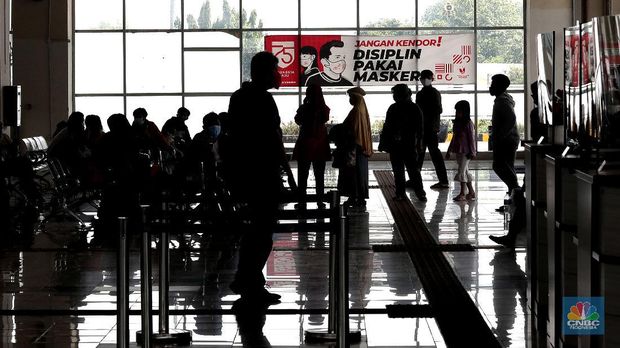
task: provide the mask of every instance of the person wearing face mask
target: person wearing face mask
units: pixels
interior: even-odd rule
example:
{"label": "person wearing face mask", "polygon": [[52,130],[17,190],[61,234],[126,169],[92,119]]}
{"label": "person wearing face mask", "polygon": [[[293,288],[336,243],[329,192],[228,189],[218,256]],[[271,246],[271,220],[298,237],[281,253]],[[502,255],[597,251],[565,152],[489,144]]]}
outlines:
{"label": "person wearing face mask", "polygon": [[249,222],[241,238],[237,271],[229,289],[240,295],[242,299],[259,303],[279,303],[280,295],[268,292],[265,288],[266,281],[262,272],[272,249],[272,236],[277,220],[276,216],[281,197],[281,167],[289,168],[282,140],[279,111],[274,99],[268,89],[280,87],[281,78],[277,69],[278,59],[270,52],[264,51],[256,54],[251,61],[251,81],[243,83],[240,89],[234,92],[230,99],[225,151],[221,153],[225,172],[224,178],[234,199],[245,207],[244,216]]}
{"label": "person wearing face mask", "polygon": [[317,84],[321,86],[353,86],[352,82],[342,76],[346,68],[344,42],[339,40],[332,40],[322,45],[320,49],[320,61],[323,67],[323,71],[308,77],[305,84],[307,87],[313,84]]}
{"label": "person wearing face mask", "polygon": [[421,172],[424,161],[426,148],[427,148],[431,157],[438,178],[438,182],[432,185],[431,188],[436,189],[444,189],[449,188],[447,173],[443,157],[438,147],[438,133],[440,129],[440,116],[443,111],[440,92],[431,85],[434,78],[433,72],[429,70],[423,70],[420,74],[420,80],[423,86],[421,90],[417,92],[415,102],[421,108],[424,119],[424,131],[422,152],[418,153],[418,167]]}
{"label": "person wearing face mask", "polygon": [[207,161],[207,165],[213,164],[214,167],[219,158],[217,147],[217,143],[221,130],[220,120],[218,114],[214,112],[211,112],[203,117],[203,130],[195,135],[192,141],[192,150],[191,152],[198,161],[203,162]]}

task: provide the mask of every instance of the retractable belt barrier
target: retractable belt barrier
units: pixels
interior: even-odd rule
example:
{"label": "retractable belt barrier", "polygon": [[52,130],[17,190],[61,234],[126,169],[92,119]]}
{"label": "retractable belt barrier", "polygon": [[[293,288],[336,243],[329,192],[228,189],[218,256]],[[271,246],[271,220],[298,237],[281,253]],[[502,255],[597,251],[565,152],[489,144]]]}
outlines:
{"label": "retractable belt barrier", "polygon": [[[142,234],[141,257],[141,286],[142,330],[136,333],[136,342],[143,347],[149,348],[153,345],[171,344],[188,345],[192,342],[192,331],[173,329],[169,329],[169,275],[170,269],[169,246],[169,234],[162,229],[159,235],[159,241],[158,246],[160,254],[159,271],[159,333],[153,333],[152,316],[151,310],[152,306],[151,287],[152,274],[150,264],[150,252],[151,237],[146,227]],[[146,222],[146,210],[149,206],[142,206],[143,215],[143,222]]]}
{"label": "retractable belt barrier", "polygon": [[[329,256],[328,330],[309,330],[304,333],[306,342],[319,342],[334,341],[337,347],[348,347],[350,343],[359,342],[362,334],[358,331],[349,331],[348,253],[348,223],[344,208],[340,203],[340,197],[336,191],[330,191]],[[170,271],[169,236],[165,229],[160,229],[158,246],[160,254],[159,273],[159,332],[153,334],[152,307],[151,235],[148,229],[144,227],[142,234],[140,257],[141,299],[141,316],[142,330],[136,333],[136,342],[143,347],[148,348],[154,345],[169,344],[190,345],[192,338],[191,331],[169,329],[169,277]],[[119,347],[129,347],[129,279],[127,233],[127,218],[121,217],[119,221],[118,297],[118,322],[117,343]],[[143,226],[146,226],[148,205],[141,205]],[[162,207],[165,212],[167,206],[165,200]],[[168,221],[164,218],[161,222],[165,225]],[[320,228],[325,225],[317,223]]]}
{"label": "retractable belt barrier", "polygon": [[350,343],[359,342],[362,334],[358,331],[350,331],[349,326],[348,254],[348,232],[347,217],[345,213],[344,208],[340,203],[340,197],[336,191],[330,191],[331,203],[330,209],[331,211],[329,237],[330,242],[329,249],[329,271],[328,326],[327,330],[305,330],[305,341],[309,343],[336,341],[336,347],[348,347]]}

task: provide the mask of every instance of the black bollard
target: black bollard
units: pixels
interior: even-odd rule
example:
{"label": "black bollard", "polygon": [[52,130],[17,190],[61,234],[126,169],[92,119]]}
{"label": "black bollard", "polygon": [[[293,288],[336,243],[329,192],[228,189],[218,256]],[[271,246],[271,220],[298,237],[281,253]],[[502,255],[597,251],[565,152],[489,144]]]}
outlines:
{"label": "black bollard", "polygon": [[151,264],[150,261],[150,245],[151,241],[149,233],[145,227],[146,223],[146,211],[149,206],[147,205],[141,205],[142,213],[142,219],[143,225],[140,262],[141,266],[140,270],[141,288],[141,314],[142,330],[136,333],[136,341],[144,347],[146,348],[150,348],[153,329],[152,324],[151,310],[152,306]]}
{"label": "black bollard", "polygon": [[129,348],[129,257],[127,237],[127,217],[119,217],[119,244],[117,266],[117,346],[120,348]]}

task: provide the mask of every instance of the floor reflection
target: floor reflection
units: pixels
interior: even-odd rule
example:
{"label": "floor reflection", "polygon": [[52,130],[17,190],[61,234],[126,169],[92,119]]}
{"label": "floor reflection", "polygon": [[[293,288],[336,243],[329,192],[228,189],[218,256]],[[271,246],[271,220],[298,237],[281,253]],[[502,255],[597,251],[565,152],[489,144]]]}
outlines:
{"label": "floor reflection", "polygon": [[[276,235],[275,249],[264,271],[271,291],[282,295],[282,303],[271,307],[242,303],[228,288],[236,267],[235,248],[229,248],[232,236],[224,234],[215,239],[206,235],[172,236],[170,301],[172,308],[204,310],[201,314],[176,315],[170,320],[173,326],[193,331],[195,346],[298,347],[303,345],[303,330],[327,327],[327,314],[319,314],[328,308],[328,260],[329,236],[319,232],[296,232]],[[16,235],[15,239],[6,238],[1,246],[0,260],[2,305],[2,347],[115,347],[116,269],[116,253],[112,244],[93,244],[93,228],[80,231],[74,222],[59,219],[47,223],[44,229]],[[427,190],[428,202],[423,203],[412,197],[413,204],[423,215],[432,234],[443,244],[472,244],[476,250],[446,253],[461,281],[504,344],[511,347],[523,347],[528,341],[525,330],[528,318],[525,306],[524,250],[518,249],[513,255],[496,250],[487,237],[492,234],[503,234],[503,216],[493,210],[503,200],[504,188],[488,166],[474,169],[478,201],[454,203],[455,188],[444,190]],[[423,289],[407,253],[396,248],[373,251],[373,246],[399,246],[403,243],[379,189],[372,187],[366,210],[351,212],[349,226],[349,283],[351,308],[373,310],[375,314],[351,314],[351,328],[362,330],[363,342],[355,347],[443,347],[441,335],[433,319],[421,318],[392,319],[381,313],[386,304],[427,304]],[[140,309],[138,254],[135,248],[130,257],[130,309]],[[423,177],[426,188],[437,181],[432,168],[424,168]],[[140,327],[140,318],[136,315],[130,319],[131,338]],[[53,310],[79,309],[80,315],[61,315]],[[335,184],[335,170],[327,168],[328,187]],[[390,168],[387,162],[371,163],[371,170]],[[37,315],[6,312],[10,310],[38,310]],[[371,173],[371,187],[377,183]],[[153,282],[159,281],[155,271]],[[285,315],[271,312],[287,311]],[[153,263],[157,271],[157,256]]]}

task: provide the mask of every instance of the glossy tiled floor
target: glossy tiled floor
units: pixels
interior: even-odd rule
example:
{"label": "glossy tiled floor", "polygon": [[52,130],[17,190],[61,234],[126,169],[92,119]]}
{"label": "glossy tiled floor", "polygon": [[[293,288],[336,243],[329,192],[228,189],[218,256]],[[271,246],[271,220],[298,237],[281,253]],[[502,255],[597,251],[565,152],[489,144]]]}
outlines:
{"label": "glossy tiled floor", "polygon": [[[170,318],[171,327],[193,331],[193,346],[234,347],[298,347],[304,345],[304,330],[326,329],[328,251],[329,239],[322,233],[277,233],[272,254],[264,271],[271,291],[282,295],[282,304],[240,312],[233,309],[241,305],[227,287],[234,272],[235,256],[217,258],[206,246],[211,242],[204,236],[187,237],[183,242],[172,240],[170,303],[174,311]],[[17,246],[5,242],[0,258],[2,306],[0,347],[114,347],[116,340],[116,256],[112,249],[91,245],[92,231],[78,231],[77,225],[65,221],[48,223],[43,231],[34,235],[31,242]],[[497,247],[487,238],[490,234],[504,234],[504,216],[493,210],[503,202],[505,187],[490,169],[490,162],[477,162],[474,167],[478,201],[455,203],[451,200],[458,188],[452,184],[449,190],[436,191],[427,188],[436,181],[432,168],[425,168],[423,176],[429,202],[420,202],[411,196],[414,206],[423,214],[432,233],[439,243],[472,243],[476,251],[445,252],[463,285],[469,293],[504,347],[528,347],[528,315],[525,298],[525,251],[518,248],[514,254]],[[424,292],[407,253],[396,251],[373,252],[372,245],[402,244],[398,231],[394,231],[392,216],[371,172],[371,190],[366,211],[350,211],[350,327],[362,332],[361,347],[445,347],[440,331],[432,318],[388,318],[384,308],[388,304],[427,304]],[[138,253],[134,249],[130,259],[131,284],[130,309],[140,309]],[[130,319],[131,339],[135,340],[134,332],[140,329],[140,318],[137,311]],[[326,178],[327,186],[335,186],[336,172],[330,168]],[[386,162],[372,162],[370,170],[390,168]],[[449,163],[451,177],[454,173],[453,164]]]}

